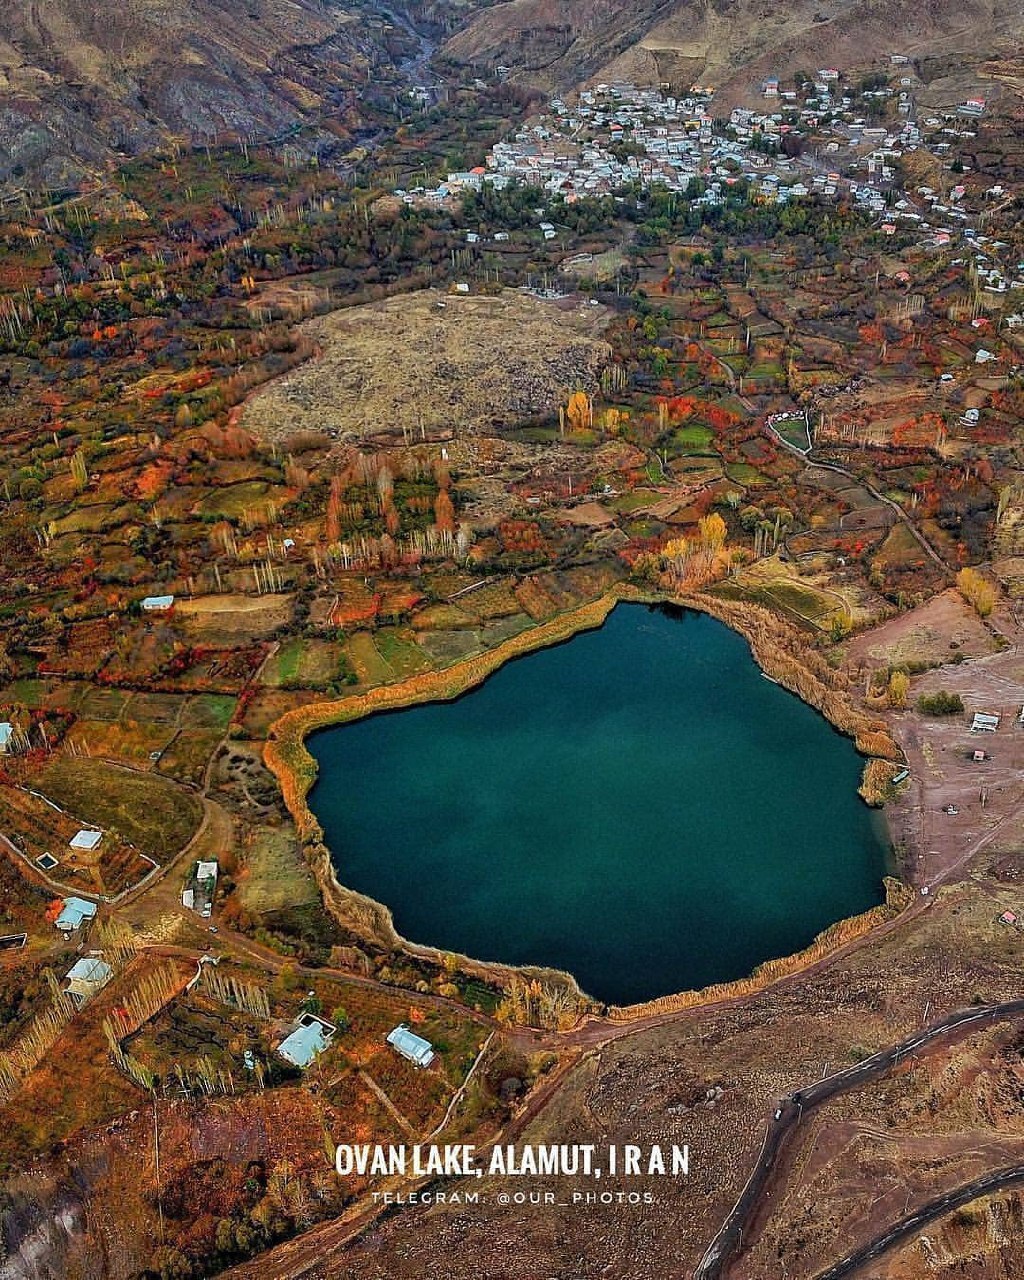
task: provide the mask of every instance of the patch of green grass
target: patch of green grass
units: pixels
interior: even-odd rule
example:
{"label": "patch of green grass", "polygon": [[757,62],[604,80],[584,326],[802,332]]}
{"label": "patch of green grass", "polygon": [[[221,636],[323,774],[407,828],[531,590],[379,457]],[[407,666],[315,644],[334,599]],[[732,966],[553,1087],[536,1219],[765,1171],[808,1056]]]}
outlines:
{"label": "patch of green grass", "polygon": [[765,588],[765,595],[813,622],[820,622],[836,609],[834,603],[816,592],[808,588],[789,580],[785,580],[773,583]]}
{"label": "patch of green grass", "polygon": [[362,685],[376,685],[384,683],[394,678],[394,672],[375,646],[373,635],[367,631],[358,631],[348,638],[346,647],[349,660]]}
{"label": "patch of green grass", "polygon": [[237,704],[237,699],[229,695],[201,694],[191,698],[181,716],[181,725],[183,729],[193,728],[226,731]]}
{"label": "patch of green grass", "polygon": [[197,509],[199,514],[227,518],[241,518],[247,509],[259,510],[265,507],[271,488],[265,481],[246,481],[215,490],[206,495],[199,504]]}
{"label": "patch of green grass", "polygon": [[131,697],[131,693],[116,689],[107,689],[96,687],[86,687],[78,707],[79,715],[84,719],[116,721]]}
{"label": "patch of green grass", "polygon": [[14,681],[3,690],[2,698],[5,704],[20,704],[30,709],[34,709],[42,705],[46,697],[47,689],[45,681],[28,678],[23,678]]}
{"label": "patch of green grass", "polygon": [[51,763],[43,772],[39,781],[40,790],[56,803],[81,819],[113,832],[159,862],[164,862],[183,847],[197,830],[202,817],[202,804],[195,795],[162,778],[117,767],[96,759],[80,758],[62,758]]}
{"label": "patch of green grass", "polygon": [[639,488],[620,494],[607,504],[613,510],[620,514],[629,514],[658,500],[660,495],[652,490]]}
{"label": "patch of green grass", "polygon": [[302,655],[301,641],[293,640],[282,646],[272,663],[274,670],[275,678],[268,683],[280,684],[297,679]]}
{"label": "patch of green grass", "polygon": [[712,442],[714,438],[714,433],[710,427],[700,423],[691,423],[679,427],[673,432],[669,440],[669,452],[675,454],[701,454],[709,451]]}
{"label": "patch of green grass", "polygon": [[753,486],[759,483],[764,483],[764,479],[755,467],[746,463],[729,463],[726,468],[726,474],[728,478],[744,486]]}
{"label": "patch of green grass", "polygon": [[223,738],[223,731],[219,729],[194,729],[176,734],[162,753],[156,767],[161,775],[197,785],[201,784],[205,770],[210,758]]}
{"label": "patch of green grass", "polygon": [[373,639],[379,653],[400,679],[429,669],[432,665],[428,656],[411,638],[395,629],[387,628],[379,630]]}

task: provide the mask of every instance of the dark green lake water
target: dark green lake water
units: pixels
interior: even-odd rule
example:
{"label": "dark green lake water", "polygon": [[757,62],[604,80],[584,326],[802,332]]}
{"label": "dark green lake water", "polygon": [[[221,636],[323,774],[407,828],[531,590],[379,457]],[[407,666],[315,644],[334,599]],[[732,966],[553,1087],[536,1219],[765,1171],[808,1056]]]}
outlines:
{"label": "dark green lake water", "polygon": [[877,819],[856,796],[862,763],[852,745],[806,704],[762,676],[742,638],[703,613],[620,604],[602,628],[515,661],[454,703],[423,705],[323,731],[308,743],[321,771],[310,801],[326,832],[341,882],[388,904],[404,937],[485,959],[569,969],[588,993],[607,1002],[624,1003],[744,976],[761,961],[801,949],[827,924],[881,902],[886,853]]}

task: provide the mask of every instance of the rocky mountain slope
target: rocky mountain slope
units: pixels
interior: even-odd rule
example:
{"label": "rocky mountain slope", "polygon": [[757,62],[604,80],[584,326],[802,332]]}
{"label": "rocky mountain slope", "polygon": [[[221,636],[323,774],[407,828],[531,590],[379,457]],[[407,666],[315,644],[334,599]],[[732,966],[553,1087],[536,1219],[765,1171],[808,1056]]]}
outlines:
{"label": "rocky mountain slope", "polygon": [[1024,29],[1024,12],[1009,0],[752,0],[434,0],[237,0],[0,0],[0,189],[73,186],[120,154],[141,152],[171,135],[187,140],[282,135],[301,125],[316,124],[326,150],[345,150],[381,123],[376,109],[423,71],[438,39],[448,64],[470,72],[507,67],[513,80],[549,91],[567,89],[588,78],[614,75],[684,88],[695,82],[716,85],[722,105],[758,94],[763,77],[832,65],[860,68],[896,52],[915,57],[924,77],[962,93],[964,66],[1003,65],[1017,54]]}
{"label": "rocky mountain slope", "polygon": [[893,52],[932,62],[930,73],[940,78],[955,68],[1014,48],[1024,27],[1020,6],[1008,0],[929,0],[922,4],[899,0],[685,0],[511,0],[480,12],[446,43],[444,51],[454,62],[480,66],[506,65],[514,78],[561,91],[587,78],[617,75],[647,82],[668,82],[675,88],[697,83],[714,85],[727,101],[758,93],[763,79],[771,73],[788,78],[796,71],[834,65],[844,69],[867,66]]}
{"label": "rocky mountain slope", "polygon": [[115,153],[141,151],[170,134],[187,139],[279,134],[309,119],[322,120],[342,140],[359,121],[368,84],[386,84],[403,58],[417,52],[406,27],[383,10],[370,14],[318,0],[95,0],[0,0],[0,183],[71,184]]}

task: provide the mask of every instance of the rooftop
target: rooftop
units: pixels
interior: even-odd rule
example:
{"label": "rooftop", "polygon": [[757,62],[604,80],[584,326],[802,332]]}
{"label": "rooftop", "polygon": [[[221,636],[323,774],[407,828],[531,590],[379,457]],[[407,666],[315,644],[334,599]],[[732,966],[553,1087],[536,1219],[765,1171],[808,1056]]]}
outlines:
{"label": "rooftop", "polygon": [[96,903],[73,896],[63,900],[63,908],[54,923],[59,929],[71,931],[78,928],[85,920],[94,918],[97,910]]}
{"label": "rooftop", "polygon": [[79,830],[69,843],[72,848],[81,850],[90,851],[96,848],[102,839],[103,833],[99,830],[84,828]]}
{"label": "rooftop", "polygon": [[108,981],[113,973],[112,967],[98,957],[84,957],[75,963],[65,976],[71,983],[102,984]]}
{"label": "rooftop", "polygon": [[316,1057],[328,1048],[331,1038],[325,1033],[324,1024],[318,1020],[305,1025],[301,1025],[288,1035],[278,1046],[277,1051],[279,1055],[303,1070],[312,1063]]}
{"label": "rooftop", "polygon": [[390,1032],[386,1038],[388,1044],[395,1048],[401,1055],[418,1066],[424,1067],[429,1065],[433,1059],[434,1053],[433,1047],[428,1041],[412,1032],[406,1024],[401,1024]]}

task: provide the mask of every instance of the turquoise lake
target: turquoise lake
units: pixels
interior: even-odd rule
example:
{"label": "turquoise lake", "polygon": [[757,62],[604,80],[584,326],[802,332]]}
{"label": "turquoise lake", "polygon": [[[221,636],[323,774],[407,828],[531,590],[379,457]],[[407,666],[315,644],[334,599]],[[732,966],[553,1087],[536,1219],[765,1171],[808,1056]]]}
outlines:
{"label": "turquoise lake", "polygon": [[483,959],[569,969],[588,993],[603,1002],[626,1003],[747,975],[761,961],[799,950],[826,925],[881,902],[887,854],[881,823],[856,795],[863,762],[852,745],[806,704],[762,676],[743,638],[706,615],[683,609],[619,605],[600,629],[514,661],[455,702],[423,705],[319,732],[307,743],[320,768],[310,804],[322,824],[341,882],[387,904],[403,937]]}

